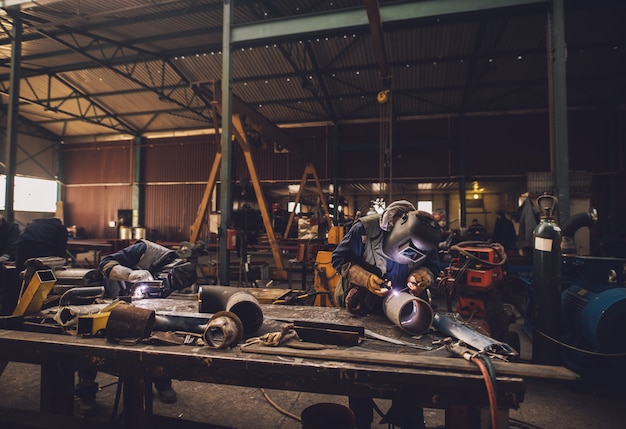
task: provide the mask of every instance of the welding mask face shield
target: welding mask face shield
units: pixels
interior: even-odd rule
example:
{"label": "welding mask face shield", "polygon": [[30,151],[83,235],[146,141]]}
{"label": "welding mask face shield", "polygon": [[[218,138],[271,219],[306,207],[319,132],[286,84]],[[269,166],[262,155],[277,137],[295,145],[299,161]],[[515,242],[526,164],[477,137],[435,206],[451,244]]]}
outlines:
{"label": "welding mask face shield", "polygon": [[398,219],[394,223],[392,229],[385,236],[383,240],[383,252],[386,257],[400,264],[419,263],[423,261],[426,257],[428,252],[437,247],[442,237],[442,231],[434,218],[428,212],[416,211],[406,212]]}

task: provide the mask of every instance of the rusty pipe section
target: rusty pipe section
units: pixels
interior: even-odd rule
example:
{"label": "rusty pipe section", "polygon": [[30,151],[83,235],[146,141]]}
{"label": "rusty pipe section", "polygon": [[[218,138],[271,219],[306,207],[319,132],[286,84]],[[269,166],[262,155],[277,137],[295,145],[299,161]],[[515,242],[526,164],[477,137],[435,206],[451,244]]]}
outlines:
{"label": "rusty pipe section", "polygon": [[154,327],[155,321],[155,310],[141,308],[130,305],[117,305],[111,310],[106,327],[106,337],[108,341],[117,342],[126,340],[135,342],[149,337]]}
{"label": "rusty pipe section", "polygon": [[243,337],[243,333],[244,329],[243,324],[237,315],[228,311],[222,311],[215,314],[209,321],[203,333],[203,338],[206,344],[215,348],[221,348],[232,347],[238,344]]}
{"label": "rusty pipe section", "polygon": [[407,333],[414,335],[418,335],[424,332],[430,328],[433,321],[434,313],[430,304],[426,301],[407,292],[391,290],[385,297],[383,303],[383,310],[388,319]]}
{"label": "rusty pipe section", "polygon": [[198,296],[199,302],[199,312],[204,313],[217,313],[221,311],[228,311],[233,313],[238,316],[242,323],[244,328],[244,334],[248,335],[254,333],[260,328],[263,322],[263,312],[257,299],[251,294],[240,288],[225,286],[212,286],[203,286],[199,288]]}

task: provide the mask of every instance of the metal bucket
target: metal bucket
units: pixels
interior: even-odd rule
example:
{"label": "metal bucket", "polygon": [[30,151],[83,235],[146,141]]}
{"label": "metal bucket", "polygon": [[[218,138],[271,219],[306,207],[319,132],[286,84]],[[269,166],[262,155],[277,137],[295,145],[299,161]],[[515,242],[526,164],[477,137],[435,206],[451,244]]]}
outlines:
{"label": "metal bucket", "polygon": [[353,411],[349,408],[343,405],[334,403],[319,403],[308,407],[301,413],[302,429],[353,429],[355,422],[355,417]]}
{"label": "metal bucket", "polygon": [[385,298],[383,302],[383,310],[388,319],[407,333],[414,335],[418,335],[429,329],[432,325],[434,314],[432,307],[428,302],[407,292],[399,292],[391,291]]}
{"label": "metal bucket", "polygon": [[120,226],[119,229],[119,238],[123,240],[128,240],[132,239],[132,227]]}
{"label": "metal bucket", "polygon": [[141,227],[138,227],[133,229],[133,238],[137,240],[145,240],[146,238],[146,229]]}

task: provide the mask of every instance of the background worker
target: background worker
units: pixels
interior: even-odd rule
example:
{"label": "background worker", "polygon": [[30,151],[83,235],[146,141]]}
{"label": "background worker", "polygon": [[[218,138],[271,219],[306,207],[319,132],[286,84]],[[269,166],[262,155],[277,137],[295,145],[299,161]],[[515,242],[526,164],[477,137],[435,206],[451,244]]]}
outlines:
{"label": "background worker", "polygon": [[500,243],[506,251],[516,250],[517,234],[512,221],[507,218],[505,212],[500,209],[496,211],[497,219],[495,223],[493,232],[491,238],[492,242]]}
{"label": "background worker", "polygon": [[441,208],[438,208],[433,211],[432,215],[435,220],[444,231],[447,230],[447,214],[445,210]]}
{"label": "background worker", "polygon": [[6,266],[7,263],[11,263],[15,261],[17,242],[20,233],[19,226],[15,223],[7,221],[4,216],[0,215],[0,315],[8,315],[11,311],[10,307],[15,304],[17,298],[16,294],[17,290],[8,286],[9,282],[15,283],[18,282],[17,276],[14,272],[15,268]]}
{"label": "background worker", "polygon": [[[381,214],[375,214],[362,217],[354,224],[332,254],[332,265],[342,278],[335,291],[335,301],[352,313],[364,314],[373,313],[382,314],[383,297],[391,290],[408,290],[412,295],[420,296],[435,280],[435,276],[439,273],[437,245],[441,239],[442,232],[434,218],[428,213],[419,211],[408,201],[402,200],[391,203]],[[385,417],[385,422],[407,429],[424,428],[423,409],[415,404],[411,394],[408,392],[393,399],[391,408]],[[349,405],[355,415],[357,429],[369,429],[373,420],[373,402],[371,398],[350,396]],[[401,225],[405,215],[415,216],[419,229],[413,230],[409,236],[398,237],[392,233],[395,225]],[[417,244],[415,261],[409,260],[397,254],[398,246],[397,238],[401,238],[405,244],[409,237],[413,244]]]}
{"label": "background worker", "polygon": [[32,220],[25,228],[17,241],[16,264],[17,269],[21,271],[25,268],[25,262],[31,258],[56,256],[66,258],[66,253],[68,237],[67,230],[59,218],[44,218]]}
{"label": "background worker", "polygon": [[17,248],[17,243],[20,233],[19,227],[16,223],[7,221],[2,214],[0,217],[0,264],[9,261],[14,261],[15,259]]}
{"label": "background worker", "polygon": [[[36,219],[27,224],[23,231],[15,243],[15,268],[10,269],[15,272],[8,276],[9,270],[5,270],[6,280],[3,285],[2,314],[11,314],[15,308],[19,297],[22,282],[19,277],[21,272],[26,268],[25,264],[27,260],[33,258],[58,256],[56,257],[65,257],[67,245],[67,232],[65,227],[58,218],[43,218]],[[15,234],[15,226],[10,226],[11,234]],[[5,223],[3,227],[7,227],[9,223]],[[2,259],[5,256],[3,251]]]}
{"label": "background worker", "polygon": [[[105,256],[98,267],[105,279],[105,290],[108,297],[114,298],[132,293],[132,284],[137,282],[154,280],[155,275],[165,266],[175,260],[178,256],[176,252],[158,244],[147,240],[140,240],[135,243],[110,255]],[[76,393],[81,402],[79,412],[86,417],[95,414],[97,410],[96,397],[98,386],[96,380],[97,370],[80,370],[78,374],[78,384]],[[174,403],[177,399],[177,395],[172,386],[172,381],[170,377],[160,377],[154,379],[154,385],[157,391],[158,398],[165,403]]]}
{"label": "background worker", "polygon": [[478,219],[474,218],[471,224],[467,229],[466,234],[468,240],[479,241],[487,241],[488,237],[487,231],[483,225],[479,223]]}

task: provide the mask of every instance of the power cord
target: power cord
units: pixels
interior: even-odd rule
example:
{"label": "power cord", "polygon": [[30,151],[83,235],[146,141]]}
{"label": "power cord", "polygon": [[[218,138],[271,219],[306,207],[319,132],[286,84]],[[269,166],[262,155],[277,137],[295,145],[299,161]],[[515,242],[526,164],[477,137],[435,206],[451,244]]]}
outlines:
{"label": "power cord", "polygon": [[299,422],[302,422],[302,419],[298,416],[294,414],[289,412],[281,407],[274,401],[268,395],[263,388],[260,388],[260,390],[263,395],[270,405],[282,414]]}

